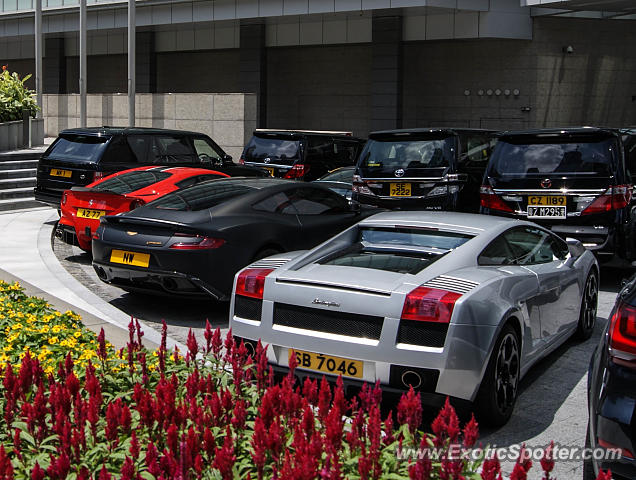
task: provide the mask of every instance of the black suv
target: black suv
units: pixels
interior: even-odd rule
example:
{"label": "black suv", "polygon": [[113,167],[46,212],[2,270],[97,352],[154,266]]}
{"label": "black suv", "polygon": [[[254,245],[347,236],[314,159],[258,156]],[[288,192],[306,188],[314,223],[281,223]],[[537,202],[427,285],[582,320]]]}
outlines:
{"label": "black suv", "polygon": [[451,128],[395,130],[372,132],[358,160],[353,179],[353,200],[366,204],[387,208],[455,210],[473,212],[478,211],[479,189],[491,150],[495,142],[494,132],[486,130]]}
{"label": "black suv", "polygon": [[301,130],[275,130],[257,129],[243,151],[239,163],[252,166],[266,168],[272,176],[305,181],[312,181],[337,168],[355,165],[358,154],[364,144],[364,140],[354,137],[348,132],[305,131]]}
{"label": "black suv", "polygon": [[267,172],[261,169],[251,168],[233,163],[232,158],[223,151],[214,141],[204,134],[193,132],[146,128],[95,127],[64,130],[40,158],[37,171],[37,183],[34,191],[36,200],[58,207],[63,191],[74,186],[83,186],[115,172],[145,165],[184,166],[215,169],[231,176],[268,176]]}
{"label": "black suv", "polygon": [[632,260],[636,258],[633,241],[635,237],[632,190],[632,174],[636,174],[636,165],[628,166],[623,138],[628,139],[629,135],[618,130],[603,128],[582,127],[578,128],[544,129],[501,133],[490,160],[481,189],[481,213],[528,219],[547,227],[559,235],[578,239],[588,248],[609,260],[616,254],[623,259]]}

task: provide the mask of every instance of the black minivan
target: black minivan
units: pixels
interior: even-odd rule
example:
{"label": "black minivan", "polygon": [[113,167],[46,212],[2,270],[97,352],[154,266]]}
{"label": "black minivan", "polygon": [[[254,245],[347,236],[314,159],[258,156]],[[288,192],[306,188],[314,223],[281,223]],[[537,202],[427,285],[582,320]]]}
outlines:
{"label": "black minivan", "polygon": [[600,256],[600,260],[610,260],[616,253],[621,259],[634,260],[636,256],[634,249],[634,216],[631,210],[634,205],[632,194],[634,166],[629,170],[621,131],[607,128],[579,127],[502,132],[493,151],[481,188],[481,213],[527,219],[543,225],[563,237],[574,237]]}
{"label": "black minivan", "polygon": [[479,188],[494,142],[494,132],[487,130],[455,128],[432,128],[428,129],[409,129],[372,132],[358,160],[353,179],[353,191],[352,200],[384,208],[454,210],[477,213],[479,202]]}
{"label": "black minivan", "polygon": [[272,176],[295,180],[312,181],[335,169],[355,165],[357,157],[364,144],[364,140],[352,136],[352,132],[313,131],[305,130],[283,130],[257,129],[244,149],[238,163],[267,169]]}
{"label": "black minivan", "polygon": [[268,176],[267,172],[261,169],[246,167],[235,163],[214,141],[204,134],[193,132],[152,128],[93,127],[63,130],[39,160],[37,171],[37,183],[34,191],[35,199],[58,208],[63,191],[74,186],[83,186],[115,172],[146,165],[183,166],[214,169],[232,176]]}

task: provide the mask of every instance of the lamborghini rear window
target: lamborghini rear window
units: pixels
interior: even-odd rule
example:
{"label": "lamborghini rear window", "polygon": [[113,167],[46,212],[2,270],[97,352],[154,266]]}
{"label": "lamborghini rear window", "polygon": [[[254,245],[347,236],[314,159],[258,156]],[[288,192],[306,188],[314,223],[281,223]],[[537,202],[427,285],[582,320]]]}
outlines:
{"label": "lamborghini rear window", "polygon": [[156,171],[147,171],[135,171],[124,173],[112,178],[106,179],[91,189],[98,191],[107,191],[119,194],[127,194],[147,187],[153,184],[164,180],[170,177],[171,173]]}
{"label": "lamborghini rear window", "polygon": [[444,250],[451,250],[460,246],[474,237],[468,234],[430,229],[408,228],[409,227],[388,228],[384,227],[380,228],[372,227],[374,228],[360,228],[359,241],[366,243],[378,245],[413,247],[430,248]]}
{"label": "lamborghini rear window", "polygon": [[351,267],[368,268],[393,272],[398,273],[403,273],[416,274],[437,259],[440,255],[428,254],[409,254],[405,252],[387,253],[378,252],[371,249],[361,249],[356,251],[348,251],[336,257],[332,257],[319,263],[327,265],[347,266]]}

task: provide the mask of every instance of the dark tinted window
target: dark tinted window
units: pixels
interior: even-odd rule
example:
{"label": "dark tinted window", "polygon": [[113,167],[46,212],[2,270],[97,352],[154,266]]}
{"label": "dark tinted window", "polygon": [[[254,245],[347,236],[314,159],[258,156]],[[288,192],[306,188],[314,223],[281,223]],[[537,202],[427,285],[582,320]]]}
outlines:
{"label": "dark tinted window", "polygon": [[218,178],[226,178],[220,175],[208,174],[210,175],[199,175],[190,177],[180,181],[175,184],[180,189],[187,188],[199,183],[211,180]]}
{"label": "dark tinted window", "polygon": [[93,187],[93,190],[100,191],[108,191],[119,194],[126,194],[149,186],[153,184],[171,177],[171,173],[156,171],[147,171],[135,171],[121,174],[115,177],[104,180],[99,184]]}
{"label": "dark tinted window", "polygon": [[246,146],[244,155],[245,161],[262,161],[266,158],[270,158],[272,163],[276,163],[277,160],[285,161],[290,160],[295,160],[299,158],[299,140],[282,137],[270,136],[259,137],[254,135]]}
{"label": "dark tinted window", "polygon": [[423,254],[400,252],[393,252],[391,253],[378,251],[371,248],[365,248],[360,246],[352,251],[346,251],[320,262],[321,264],[353,267],[366,268],[402,273],[416,274],[437,259],[439,255],[427,255]]}
{"label": "dark tinted window", "polygon": [[149,135],[129,135],[126,140],[137,161],[143,163],[154,163],[156,150],[153,144],[153,137]]}
{"label": "dark tinted window", "polygon": [[357,154],[361,146],[358,142],[343,140],[334,140],[334,155],[337,165],[342,166],[355,165],[357,158]]}
{"label": "dark tinted window", "polygon": [[137,157],[133,152],[128,143],[125,137],[119,135],[112,138],[112,139],[108,144],[101,161],[102,164],[132,164],[138,162]]}
{"label": "dark tinted window", "polygon": [[460,140],[462,144],[462,153],[459,162],[460,167],[480,167],[485,169],[493,147],[495,143],[494,139],[488,135],[476,133],[468,133],[464,134],[460,134]]}
{"label": "dark tinted window", "polygon": [[109,138],[89,135],[63,135],[57,140],[48,153],[48,158],[54,160],[84,162],[88,161],[95,162],[99,159]]}
{"label": "dark tinted window", "polygon": [[418,138],[413,136],[387,138],[386,140],[372,139],[368,141],[361,155],[359,166],[366,169],[380,168],[393,170],[398,168],[407,169],[419,169],[447,167],[451,164],[452,150],[455,142],[453,137],[449,137],[438,139]]}
{"label": "dark tinted window", "polygon": [[341,213],[349,210],[348,203],[345,198],[330,190],[314,188],[300,188],[293,191],[289,192],[290,202],[300,215],[312,215]]}
{"label": "dark tinted window", "polygon": [[154,163],[167,164],[198,163],[196,154],[189,143],[187,137],[177,136],[155,136],[155,142]]}
{"label": "dark tinted window", "polygon": [[371,244],[393,246],[417,247],[450,250],[458,247],[474,237],[467,234],[452,232],[421,229],[405,228],[361,228],[359,236],[359,241]]}
{"label": "dark tinted window", "polygon": [[595,140],[586,138],[579,141],[568,139],[556,139],[552,137],[542,138],[533,138],[530,144],[525,136],[518,139],[500,139],[495,147],[492,158],[490,176],[502,176],[509,175],[513,176],[526,175],[544,176],[552,174],[597,175],[608,176],[614,169],[613,165],[616,157],[616,141],[608,139]]}
{"label": "dark tinted window", "polygon": [[187,211],[185,210],[197,211],[213,207],[222,203],[230,199],[252,191],[256,188],[250,186],[248,182],[235,182],[222,180],[200,183],[189,188],[168,194],[163,197],[148,204],[154,208]]}
{"label": "dark tinted window", "polygon": [[286,192],[278,192],[254,204],[253,207],[255,210],[267,212],[271,213],[294,214],[298,213],[291,203],[290,199]]}
{"label": "dark tinted window", "polygon": [[505,232],[491,243],[481,254],[478,261],[480,265],[504,265],[508,264],[525,265],[548,263],[558,260],[563,260],[567,254],[563,249],[563,245],[553,235],[538,228],[526,227],[517,227]]}

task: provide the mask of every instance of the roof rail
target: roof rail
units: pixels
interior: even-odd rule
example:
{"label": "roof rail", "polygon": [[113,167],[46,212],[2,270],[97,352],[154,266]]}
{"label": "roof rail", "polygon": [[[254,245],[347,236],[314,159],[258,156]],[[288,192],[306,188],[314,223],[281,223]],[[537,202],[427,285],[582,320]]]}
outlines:
{"label": "roof rail", "polygon": [[353,136],[353,132],[347,131],[330,131],[310,130],[288,129],[269,129],[257,128],[254,132],[267,133],[298,133],[321,134],[341,135],[348,136]]}

